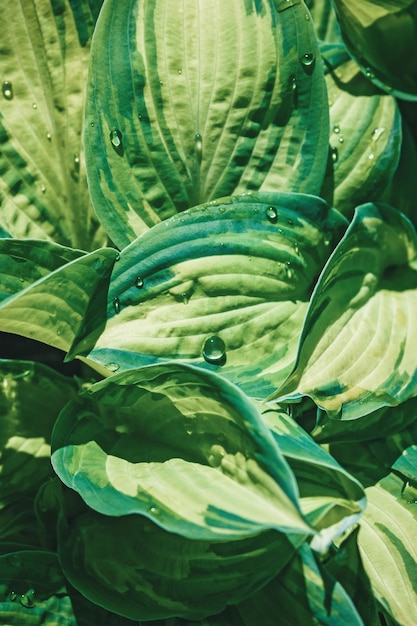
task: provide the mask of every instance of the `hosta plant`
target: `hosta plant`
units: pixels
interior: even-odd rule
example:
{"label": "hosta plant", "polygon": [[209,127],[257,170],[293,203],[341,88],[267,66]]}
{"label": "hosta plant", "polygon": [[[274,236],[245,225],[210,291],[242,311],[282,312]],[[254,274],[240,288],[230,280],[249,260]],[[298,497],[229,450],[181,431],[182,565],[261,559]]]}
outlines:
{"label": "hosta plant", "polygon": [[416,2],[264,0],[25,0],[16,4],[0,0],[6,30],[1,43],[0,154],[0,620],[1,624],[207,626],[344,626],[406,626],[417,622],[417,363],[415,356],[417,308],[417,237],[414,212],[417,153],[413,122],[417,97]]}

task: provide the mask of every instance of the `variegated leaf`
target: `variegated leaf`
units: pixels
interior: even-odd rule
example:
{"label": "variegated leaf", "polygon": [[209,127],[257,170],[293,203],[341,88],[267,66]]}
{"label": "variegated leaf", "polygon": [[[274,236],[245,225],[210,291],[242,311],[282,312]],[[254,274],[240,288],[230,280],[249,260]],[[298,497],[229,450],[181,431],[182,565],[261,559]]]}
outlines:
{"label": "variegated leaf", "polygon": [[106,0],[93,38],[85,128],[85,137],[88,179],[95,209],[113,241],[122,248],[151,226],[177,212],[216,198],[249,190],[278,190],[318,193],[324,176],[328,138],[328,112],[323,71],[312,21],[302,0],[277,2],[269,0],[214,0],[210,2],[149,0],[126,2]]}

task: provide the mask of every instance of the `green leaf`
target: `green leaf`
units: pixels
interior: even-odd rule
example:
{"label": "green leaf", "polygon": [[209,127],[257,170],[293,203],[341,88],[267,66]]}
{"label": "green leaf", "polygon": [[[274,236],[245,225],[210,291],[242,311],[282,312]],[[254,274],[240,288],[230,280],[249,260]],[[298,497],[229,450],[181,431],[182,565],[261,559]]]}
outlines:
{"label": "green leaf", "polygon": [[311,13],[314,23],[317,36],[321,45],[325,42],[331,42],[335,43],[341,41],[341,34],[333,4],[331,0],[306,0],[306,3]]}
{"label": "green leaf", "polygon": [[365,626],[352,601],[340,583],[328,574],[317,562],[313,553],[308,544],[304,543],[287,566],[280,573],[277,577],[259,591],[238,605],[245,626],[256,626],[261,623],[265,626],[314,626],[318,625],[337,626],[344,624],[355,626]]}
{"label": "green leaf", "polygon": [[377,485],[367,489],[368,507],[362,519],[359,535],[359,543],[365,568],[371,581],[376,597],[387,612],[400,624],[411,624],[417,621],[417,552],[414,539],[417,531],[417,518],[414,504],[409,504],[401,498],[402,480],[391,474]]}
{"label": "green leaf", "polygon": [[[153,227],[123,251],[112,275],[107,313],[107,324],[88,358],[93,362],[107,366],[110,371],[127,369],[163,360],[178,359],[211,369],[219,370],[249,394],[264,397],[280,385],[293,367],[300,333],[309,298],[318,274],[345,227],[344,219],[319,198],[302,194],[254,193],[222,199],[193,209]],[[88,354],[76,345],[73,354]],[[213,354],[216,341],[223,347]]]}
{"label": "green leaf", "polygon": [[405,448],[404,449],[401,454],[392,466],[392,469],[395,470],[405,476],[413,482],[417,482],[417,445],[412,445]]}
{"label": "green leaf", "polygon": [[179,11],[177,5],[160,0],[138,0],[128,3],[108,0],[104,5],[93,37],[85,127],[85,138],[88,180],[95,209],[111,239],[122,249],[151,226],[185,209],[221,197],[250,190],[280,190],[319,194],[325,171],[328,139],[328,111],[323,70],[312,22],[303,1],[273,2],[269,0],[218,0],[201,4],[188,0]]}
{"label": "green leaf", "polygon": [[0,360],[0,413],[2,425],[0,435],[0,539],[11,541],[23,541],[28,544],[40,545],[33,508],[33,499],[40,485],[53,474],[50,462],[50,439],[53,425],[56,417],[65,404],[75,395],[75,383],[51,369],[37,363],[13,360],[9,361]]}
{"label": "green leaf", "polygon": [[401,0],[394,2],[390,0],[333,0],[336,10],[343,38],[350,52],[359,64],[369,80],[389,92],[394,92],[396,96],[409,100],[417,100],[417,61],[415,53],[415,37],[417,25],[416,5],[414,0]]}
{"label": "green leaf", "polygon": [[385,205],[366,204],[358,208],[353,222],[326,265],[313,294],[302,333],[296,367],[284,385],[273,395],[283,400],[308,395],[332,417],[355,419],[384,406],[394,406],[417,395],[414,349],[415,343],[413,313],[417,304],[417,274],[415,267],[417,240],[414,228],[402,214]]}
{"label": "green leaf", "polygon": [[3,80],[0,102],[0,181],[1,225],[14,237],[45,239],[86,249],[93,249],[106,241],[92,211],[86,181],[81,135],[84,109],[85,86],[89,53],[89,39],[95,22],[90,7],[96,12],[100,1],[79,0],[74,16],[68,0],[57,2],[31,0],[12,5],[6,0],[1,0],[0,7],[2,18],[9,26],[2,35],[1,73]]}
{"label": "green leaf", "polygon": [[66,523],[61,520],[59,532],[59,556],[65,574],[73,586],[92,602],[108,610],[131,619],[152,620],[178,616],[193,620],[199,620],[247,597],[275,575],[288,561],[295,551],[287,536],[270,531],[239,540],[218,542],[186,539],[174,533],[168,532],[141,516],[108,517],[90,510]]}
{"label": "green leaf", "polygon": [[[9,276],[18,262],[22,271],[29,270],[24,279],[28,282],[37,276],[42,276],[30,285],[0,302],[0,330],[35,339],[66,352],[70,349],[73,342],[80,336],[86,345],[93,345],[102,323],[111,269],[117,256],[115,249],[104,248],[89,254],[73,252],[63,253],[59,246],[52,246],[58,252],[55,260],[50,259],[45,269],[43,258],[51,251],[51,244],[47,243],[43,246],[40,242],[30,242],[21,246],[9,240],[4,240],[7,250],[18,250],[2,278],[3,289],[15,290],[16,280]],[[67,256],[79,257],[62,265]],[[48,273],[47,270],[56,263],[57,268]],[[86,315],[90,321],[83,323]],[[95,327],[90,330],[90,322]]]}
{"label": "green leaf", "polygon": [[0,551],[4,553],[0,557],[0,622],[3,624],[21,626],[27,625],[64,626],[77,626],[74,616],[71,602],[65,587],[65,580],[56,554],[44,551],[16,551],[8,553],[3,552],[0,544]]}
{"label": "green leaf", "polygon": [[365,493],[360,483],[341,466],[302,429],[287,413],[271,410],[263,410],[262,416],[272,433],[279,447],[295,475],[300,493],[300,507],[307,519],[319,532],[313,539],[311,544],[316,551],[325,552],[333,541],[359,520],[366,504]]}
{"label": "green leaf", "polygon": [[340,545],[335,548],[335,552],[324,564],[324,569],[342,584],[343,587],[352,600],[366,626],[382,626],[377,614],[377,607],[370,582],[364,568],[359,549],[357,540],[358,538],[359,526],[355,526],[357,527],[344,539]]}
{"label": "green leaf", "polygon": [[60,479],[68,486],[77,491],[91,508],[106,515],[116,516],[138,513],[149,518],[165,529],[192,539],[237,539],[272,528],[282,532],[309,534],[313,531],[300,512],[295,478],[256,408],[240,390],[218,375],[183,364],[168,363],[141,368],[113,376],[91,386],[89,396],[69,404],[61,413],[54,427],[52,447],[52,464]]}
{"label": "green leaf", "polygon": [[12,295],[16,294],[24,288],[47,276],[64,265],[84,255],[82,251],[72,249],[50,242],[41,240],[7,239],[9,238],[0,239],[0,301]]}
{"label": "green leaf", "polygon": [[399,161],[402,142],[401,115],[395,98],[391,95],[381,92],[363,75],[355,62],[351,60],[343,46],[334,46],[323,52],[325,63],[330,115],[330,157],[323,190],[324,195],[331,204],[350,219],[356,206],[365,202],[374,202],[380,200],[393,179]]}

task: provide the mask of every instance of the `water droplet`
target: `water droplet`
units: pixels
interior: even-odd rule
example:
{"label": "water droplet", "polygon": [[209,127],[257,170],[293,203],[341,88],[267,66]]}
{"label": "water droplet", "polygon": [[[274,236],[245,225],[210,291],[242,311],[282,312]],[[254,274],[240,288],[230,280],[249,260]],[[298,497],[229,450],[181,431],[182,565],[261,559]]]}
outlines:
{"label": "water droplet", "polygon": [[74,167],[77,172],[79,171],[80,167],[80,157],[78,153],[77,152],[74,156]]}
{"label": "water droplet", "polygon": [[152,515],[159,515],[160,513],[159,509],[155,506],[151,506],[149,509],[149,513]]}
{"label": "water droplet", "polygon": [[41,192],[44,194],[46,191],[46,187],[43,183],[41,186]]}
{"label": "water droplet", "polygon": [[115,129],[110,132],[110,138],[112,145],[116,148],[120,148],[122,145],[122,134],[120,130],[116,129]]}
{"label": "water droplet", "polygon": [[50,142],[52,139],[52,135],[49,131],[46,135],[47,140]]}
{"label": "water droplet", "polygon": [[197,159],[199,163],[201,163],[202,157],[203,145],[202,141],[202,137],[200,133],[196,133],[195,136],[195,150]]}
{"label": "water droplet", "polygon": [[378,141],[381,136],[385,131],[385,128],[383,127],[377,127],[379,128],[375,128],[372,133],[372,139],[374,142]]}
{"label": "water droplet", "polygon": [[343,135],[339,135],[338,139],[339,143],[344,143],[344,137]]}
{"label": "water droplet", "polygon": [[288,218],[287,221],[288,225],[293,226],[294,224],[294,220],[290,218]]}
{"label": "water droplet", "polygon": [[223,365],[225,361],[226,357],[226,347],[224,341],[218,336],[210,336],[205,342],[203,348],[203,356],[205,360],[209,363],[219,365]]}
{"label": "water droplet", "polygon": [[278,213],[275,207],[271,206],[266,209],[266,215],[268,220],[272,223],[276,223],[278,220]]}
{"label": "water droplet", "polygon": [[37,109],[38,108],[37,103],[33,103],[32,106],[33,109]]}
{"label": "water droplet", "polygon": [[17,600],[18,594],[14,591],[10,591],[9,596],[9,600],[13,602]]}
{"label": "water droplet", "polygon": [[159,82],[160,86],[163,86],[163,82],[161,79]]}
{"label": "water droplet", "polygon": [[192,419],[187,419],[185,422],[185,431],[187,435],[192,435],[194,432],[194,420]]}
{"label": "water droplet", "polygon": [[333,132],[337,134],[341,133],[340,132],[340,128],[339,124],[334,124],[333,127]]}
{"label": "water droplet", "polygon": [[312,66],[314,66],[315,61],[315,57],[313,53],[305,53],[301,58],[301,64],[302,64],[304,68],[312,68]]}
{"label": "water droplet", "polygon": [[182,73],[182,69],[178,69],[178,74],[181,75]]}
{"label": "water droplet", "polygon": [[91,122],[90,125],[92,127],[94,127],[94,122]]}
{"label": "water droplet", "polygon": [[332,146],[330,148],[330,154],[332,162],[335,163],[338,161],[338,151],[336,147]]}
{"label": "water droplet", "polygon": [[295,74],[291,75],[289,80],[292,91],[296,91],[297,89],[297,80]]}
{"label": "water droplet", "polygon": [[19,600],[22,606],[26,608],[33,608],[35,605],[34,597],[35,599],[35,593],[34,589],[30,589],[25,593],[20,595]]}
{"label": "water droplet", "polygon": [[371,68],[367,67],[366,69],[365,67],[365,73],[366,77],[370,79],[374,79],[375,78],[375,74],[373,72]]}
{"label": "water droplet", "polygon": [[118,297],[114,297],[112,301],[114,310],[116,314],[120,313],[120,301]]}
{"label": "water droplet", "polygon": [[310,16],[307,12],[305,15],[305,17],[306,21],[310,21]]}
{"label": "water droplet", "polygon": [[141,276],[137,276],[134,283],[136,288],[141,289],[142,289],[144,285],[144,281],[142,277]]}
{"label": "water droplet", "polygon": [[120,368],[119,364],[118,364],[114,362],[110,362],[105,365],[106,368],[113,372],[115,372]]}
{"label": "water droplet", "polygon": [[2,90],[3,96],[6,100],[12,100],[14,96],[13,90],[12,83],[8,81],[4,81],[2,86]]}
{"label": "water droplet", "polygon": [[119,261],[121,257],[119,252],[117,252],[115,260],[115,262],[118,262]]}
{"label": "water droplet", "polygon": [[371,152],[368,157],[368,159],[372,161],[372,159],[373,161],[375,157],[374,153]]}
{"label": "water droplet", "polygon": [[292,262],[288,261],[285,263],[286,269],[286,275],[288,279],[292,278],[293,274],[293,272],[291,268],[291,263]]}
{"label": "water droplet", "polygon": [[299,246],[298,242],[295,242],[293,246],[294,248],[295,253],[298,254],[299,254]]}

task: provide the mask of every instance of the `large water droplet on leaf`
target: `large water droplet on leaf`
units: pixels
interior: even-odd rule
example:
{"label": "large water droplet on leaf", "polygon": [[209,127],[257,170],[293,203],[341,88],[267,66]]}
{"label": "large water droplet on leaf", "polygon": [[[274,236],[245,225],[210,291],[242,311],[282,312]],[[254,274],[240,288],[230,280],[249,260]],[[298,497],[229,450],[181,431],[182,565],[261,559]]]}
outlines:
{"label": "large water droplet on leaf", "polygon": [[226,347],[224,341],[218,336],[210,336],[205,342],[203,348],[203,356],[205,360],[209,363],[219,365],[224,365],[226,358]]}
{"label": "large water droplet on leaf", "polygon": [[142,277],[141,276],[137,276],[135,280],[135,287],[139,289],[142,289],[144,285],[144,281]]}
{"label": "large water droplet on leaf", "polygon": [[310,73],[311,73],[314,68],[315,62],[315,57],[313,53],[305,53],[301,58],[301,63],[304,69]]}
{"label": "large water droplet on leaf", "polygon": [[276,223],[278,220],[278,213],[275,207],[271,206],[266,209],[266,215],[268,220],[272,223]]}

